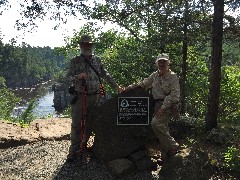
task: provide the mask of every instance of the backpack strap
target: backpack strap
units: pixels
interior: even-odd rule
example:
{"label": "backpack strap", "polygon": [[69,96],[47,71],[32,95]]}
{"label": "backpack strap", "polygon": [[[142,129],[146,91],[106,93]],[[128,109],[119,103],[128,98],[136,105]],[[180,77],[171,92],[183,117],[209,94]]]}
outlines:
{"label": "backpack strap", "polygon": [[84,59],[84,63],[85,62],[91,67],[98,77],[100,84],[102,83],[99,73],[94,67],[88,60]]}
{"label": "backpack strap", "polygon": [[88,60],[84,59],[85,62],[91,67],[98,77],[100,84],[100,92],[101,96],[104,96],[105,94],[105,89],[100,77],[99,73],[94,67]]}

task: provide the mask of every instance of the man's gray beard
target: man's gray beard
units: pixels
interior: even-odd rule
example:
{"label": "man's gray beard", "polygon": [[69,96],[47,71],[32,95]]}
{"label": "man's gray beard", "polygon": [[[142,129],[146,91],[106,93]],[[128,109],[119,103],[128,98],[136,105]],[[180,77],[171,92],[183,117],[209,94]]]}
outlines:
{"label": "man's gray beard", "polygon": [[81,49],[81,54],[83,54],[85,56],[91,56],[93,53],[93,49],[89,50]]}

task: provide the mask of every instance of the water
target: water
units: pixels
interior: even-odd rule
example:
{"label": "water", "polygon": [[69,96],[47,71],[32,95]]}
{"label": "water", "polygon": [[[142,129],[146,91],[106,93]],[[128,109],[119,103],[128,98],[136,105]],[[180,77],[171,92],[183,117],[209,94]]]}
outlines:
{"label": "water", "polygon": [[53,105],[54,92],[52,90],[52,84],[55,82],[51,81],[48,81],[48,82],[40,84],[37,85],[31,88],[26,88],[24,89],[22,88],[14,90],[14,92],[16,96],[21,98],[22,100],[15,108],[12,116],[19,117],[22,112],[27,108],[27,104],[33,99],[36,98],[37,104],[37,105],[33,111],[34,116],[38,118],[41,118],[49,116],[52,117],[56,117],[57,115],[57,113],[54,108]]}
{"label": "water", "polygon": [[54,94],[51,90],[51,92],[47,92],[42,98],[38,99],[38,104],[36,108],[34,110],[34,115],[37,117],[44,117],[49,115],[51,116],[55,116],[56,114],[55,110],[53,106],[53,100]]}

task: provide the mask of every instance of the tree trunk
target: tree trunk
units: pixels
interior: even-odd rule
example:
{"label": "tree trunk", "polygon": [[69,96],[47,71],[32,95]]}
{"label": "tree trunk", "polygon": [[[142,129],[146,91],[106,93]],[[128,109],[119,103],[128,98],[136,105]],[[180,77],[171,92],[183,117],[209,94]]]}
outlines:
{"label": "tree trunk", "polygon": [[182,60],[182,71],[180,83],[181,87],[181,114],[184,114],[186,110],[185,106],[186,102],[185,97],[186,97],[185,90],[186,77],[187,67],[187,59],[188,41],[188,1],[185,1],[185,5],[184,20],[183,32],[184,32],[182,51],[183,55]]}
{"label": "tree trunk", "polygon": [[208,101],[208,107],[205,119],[206,123],[206,130],[212,130],[213,128],[217,128],[217,120],[219,108],[220,87],[221,79],[221,72],[222,50],[222,46],[223,30],[223,26],[224,4],[224,0],[213,0],[214,6],[214,15],[212,27],[212,49],[211,64],[210,81],[210,85]]}

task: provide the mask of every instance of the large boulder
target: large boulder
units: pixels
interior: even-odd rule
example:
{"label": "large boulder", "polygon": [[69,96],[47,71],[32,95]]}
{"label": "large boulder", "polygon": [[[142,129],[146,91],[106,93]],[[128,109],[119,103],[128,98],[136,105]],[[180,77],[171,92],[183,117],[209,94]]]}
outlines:
{"label": "large boulder", "polygon": [[133,154],[139,151],[145,150],[150,137],[154,137],[150,124],[148,125],[117,125],[118,103],[118,97],[149,97],[150,104],[149,107],[150,115],[149,122],[151,119],[153,108],[151,105],[152,101],[152,98],[148,91],[141,88],[137,88],[128,92],[119,94],[106,102],[99,107],[94,114],[95,118],[93,125],[93,130],[95,134],[93,151],[94,149],[94,155],[100,160],[104,162],[108,162],[114,160],[128,157]]}
{"label": "large boulder", "polygon": [[56,83],[56,82],[52,85],[52,89],[54,92],[54,97],[53,101],[54,105],[53,105],[56,111],[60,112],[64,110],[70,103],[71,98],[69,93],[68,92],[68,87],[66,83]]}

